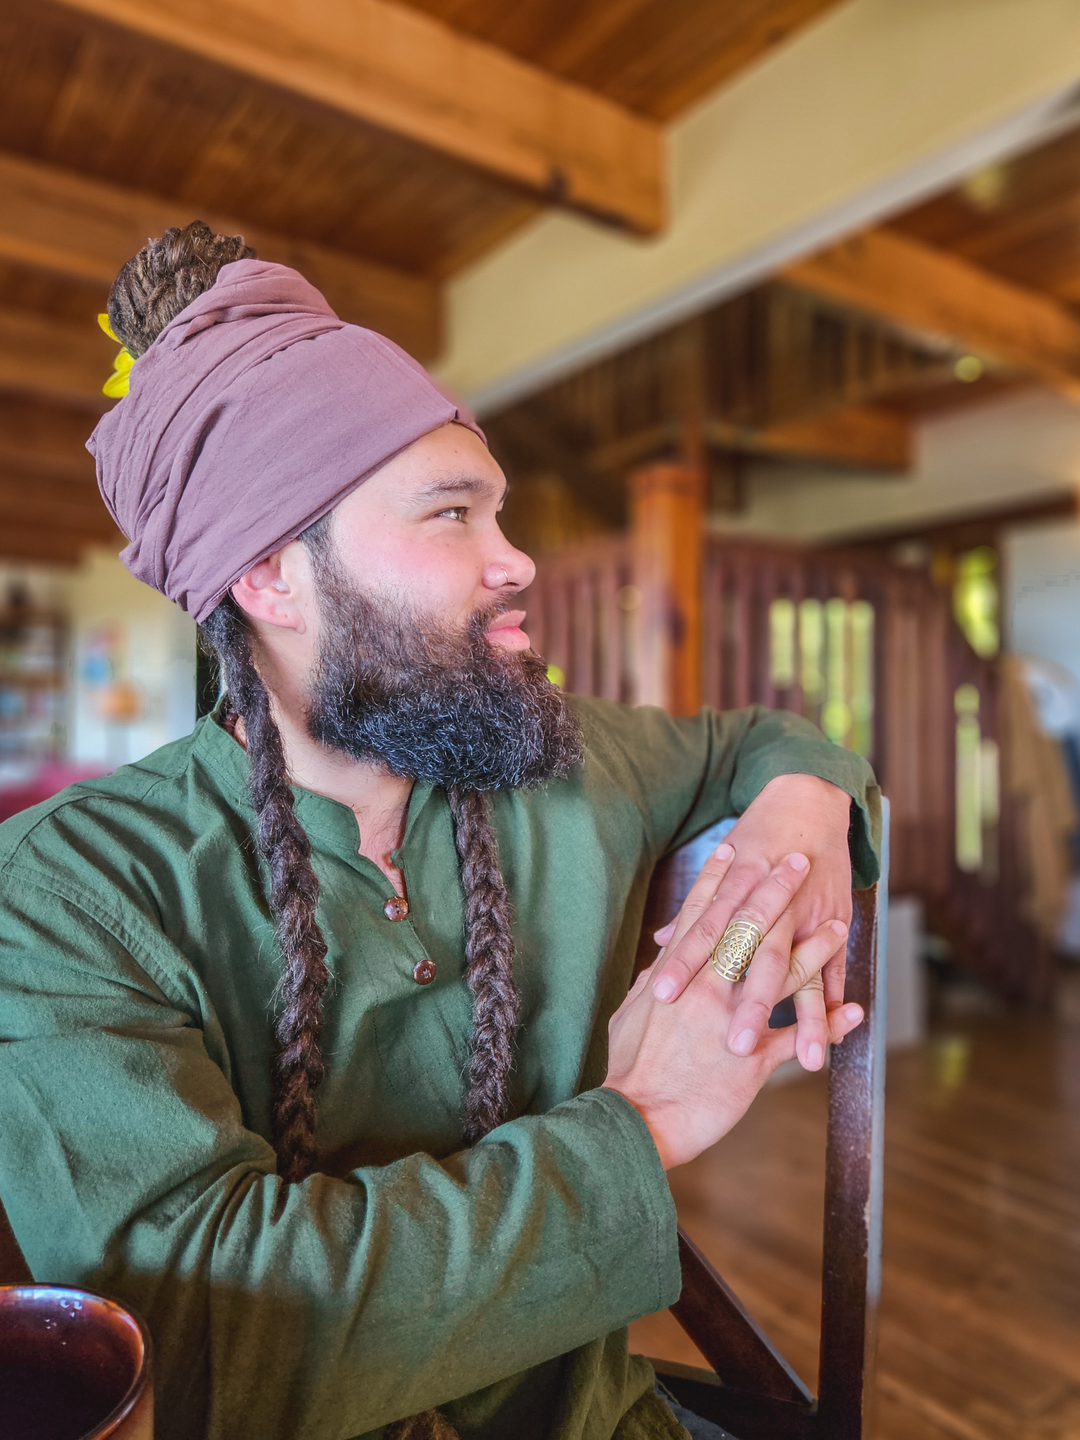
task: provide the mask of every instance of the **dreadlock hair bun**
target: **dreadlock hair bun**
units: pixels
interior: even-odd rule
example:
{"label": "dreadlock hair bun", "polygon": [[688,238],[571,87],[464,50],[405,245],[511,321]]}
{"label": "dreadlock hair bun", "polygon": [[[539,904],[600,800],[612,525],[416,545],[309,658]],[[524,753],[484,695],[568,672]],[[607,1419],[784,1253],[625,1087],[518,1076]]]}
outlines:
{"label": "dreadlock hair bun", "polygon": [[194,300],[213,285],[221,268],[232,261],[256,258],[256,251],[245,243],[244,237],[215,234],[203,220],[196,220],[183,227],[168,227],[160,238],[152,239],[122,267],[111,288],[107,308],[112,329],[125,348],[136,358],[143,355],[167,324]]}

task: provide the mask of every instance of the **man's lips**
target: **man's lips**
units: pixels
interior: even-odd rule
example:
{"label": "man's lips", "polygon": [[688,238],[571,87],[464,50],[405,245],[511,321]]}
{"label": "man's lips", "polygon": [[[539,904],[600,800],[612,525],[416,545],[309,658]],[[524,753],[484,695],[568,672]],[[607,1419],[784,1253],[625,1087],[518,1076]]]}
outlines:
{"label": "man's lips", "polygon": [[524,649],[530,646],[529,638],[521,627],[526,611],[507,611],[496,618],[485,632],[486,638],[492,643],[515,649]]}

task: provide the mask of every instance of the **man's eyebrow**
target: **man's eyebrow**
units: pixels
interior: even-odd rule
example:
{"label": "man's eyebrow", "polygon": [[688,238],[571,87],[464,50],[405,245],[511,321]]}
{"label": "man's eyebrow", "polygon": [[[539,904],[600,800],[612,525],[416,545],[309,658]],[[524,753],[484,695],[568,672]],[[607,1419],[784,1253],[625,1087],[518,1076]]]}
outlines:
{"label": "man's eyebrow", "polygon": [[416,492],[413,498],[420,504],[432,503],[447,497],[469,495],[490,495],[500,503],[505,497],[508,487],[504,484],[500,490],[494,481],[473,475],[464,474],[460,475],[449,475]]}

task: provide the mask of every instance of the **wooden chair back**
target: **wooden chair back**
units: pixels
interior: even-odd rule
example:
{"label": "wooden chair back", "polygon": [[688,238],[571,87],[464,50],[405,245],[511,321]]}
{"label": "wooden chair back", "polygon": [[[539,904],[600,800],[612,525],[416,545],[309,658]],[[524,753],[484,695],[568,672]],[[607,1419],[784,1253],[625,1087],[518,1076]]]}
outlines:
{"label": "wooden chair back", "polygon": [[[871,1433],[881,1248],[885,1005],[883,938],[888,856],[888,813],[885,809],[881,887],[853,892],[853,918],[848,940],[846,998],[862,1005],[867,1020],[830,1055],[818,1396],[809,1391],[688,1235],[678,1229],[684,1289],[672,1313],[709,1362],[712,1372],[654,1360],[661,1381],[683,1406],[724,1427],[739,1440],[866,1440]],[[712,849],[723,838],[724,826],[713,827],[675,852],[658,867],[649,891],[638,962],[650,963],[657,951],[651,933],[675,914]]]}

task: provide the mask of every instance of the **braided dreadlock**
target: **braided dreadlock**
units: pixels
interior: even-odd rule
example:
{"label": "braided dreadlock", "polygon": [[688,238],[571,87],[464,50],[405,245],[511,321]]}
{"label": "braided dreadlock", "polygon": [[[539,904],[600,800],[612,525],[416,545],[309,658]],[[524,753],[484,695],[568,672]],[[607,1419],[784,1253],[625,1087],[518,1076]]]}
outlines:
{"label": "braided dreadlock", "polygon": [[502,1122],[509,1112],[508,1081],[513,1062],[513,1039],[520,1003],[513,979],[514,947],[507,890],[499,865],[497,844],[490,818],[490,795],[454,786],[448,791],[465,902],[467,982],[474,999],[471,1058],[463,1137],[469,1146]]}
{"label": "braided dreadlock", "polygon": [[[250,767],[250,797],[257,816],[256,843],[270,874],[270,904],[285,962],[273,1081],[271,1129],[281,1177],[290,1182],[302,1180],[315,1166],[316,1091],[326,1072],[320,1045],[323,995],[328,984],[327,946],[316,917],[319,884],[310,861],[311,845],[295,813],[283,743],[254,657],[250,625],[231,595],[226,595],[200,628],[200,643],[217,658],[232,710],[242,719]],[[506,1118],[518,1001],[512,973],[514,951],[508,903],[487,796],[453,786],[449,794],[464,895],[467,981],[475,1002],[468,1091],[463,1129],[465,1142],[471,1145]],[[135,356],[144,353],[165,325],[213,283],[223,265],[255,254],[240,236],[215,236],[204,222],[194,221],[182,230],[172,227],[122,267],[109,296],[109,318],[117,337]],[[328,521],[324,519],[300,536],[317,560],[329,547]]]}
{"label": "braided dreadlock", "polygon": [[314,1134],[317,1110],[315,1093],[326,1072],[321,1052],[322,1000],[330,976],[325,962],[327,946],[315,916],[320,885],[310,862],[311,844],[296,815],[280,732],[271,714],[269,696],[253,661],[248,623],[230,595],[217,605],[201,628],[201,639],[217,658],[233,710],[243,719],[250,768],[249,795],[257,815],[256,842],[270,872],[270,903],[285,961],[281,988],[283,1005],[275,1028],[279,1049],[275,1060],[271,1130],[280,1172],[287,1181],[299,1181],[315,1167]]}

